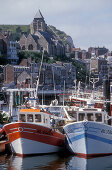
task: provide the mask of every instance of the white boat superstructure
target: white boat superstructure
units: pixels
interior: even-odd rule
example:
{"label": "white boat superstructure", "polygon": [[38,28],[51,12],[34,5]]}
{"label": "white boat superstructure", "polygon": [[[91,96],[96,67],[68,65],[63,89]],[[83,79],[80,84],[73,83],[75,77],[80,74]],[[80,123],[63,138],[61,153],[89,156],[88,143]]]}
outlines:
{"label": "white boat superstructure", "polygon": [[78,88],[79,89],[75,88],[75,90],[69,98],[69,100],[71,104],[72,105],[78,107],[84,107],[88,105],[94,106],[95,108],[99,108],[104,109],[104,101],[105,99],[103,94],[103,90],[101,89],[99,89],[95,90],[95,82],[96,84],[95,80],[92,82],[91,83],[93,84],[93,88],[94,89],[90,90],[86,88],[82,90],[80,87],[80,83],[79,81]]}
{"label": "white boat superstructure", "polygon": [[100,96],[100,98],[98,92],[97,95],[95,95],[94,97],[92,93],[87,93],[81,92],[83,93],[79,93],[77,96],[77,94],[73,94],[73,95],[69,97],[70,101],[73,106],[79,107],[83,107],[88,105],[93,106],[96,108],[102,108],[103,110],[104,106],[104,98]]}
{"label": "white boat superstructure", "polygon": [[76,119],[68,114],[69,108],[69,106],[55,105],[57,106],[48,106],[50,105],[42,107],[48,112],[52,114],[52,116],[50,117],[52,117],[59,120],[60,119],[66,120],[65,121],[66,123],[75,121]]}

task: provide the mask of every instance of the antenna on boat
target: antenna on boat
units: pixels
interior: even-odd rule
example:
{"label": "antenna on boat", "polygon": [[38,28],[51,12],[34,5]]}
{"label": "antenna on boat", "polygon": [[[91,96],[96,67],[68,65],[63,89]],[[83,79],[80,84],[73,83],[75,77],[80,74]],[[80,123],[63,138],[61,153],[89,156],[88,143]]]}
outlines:
{"label": "antenna on boat", "polygon": [[65,81],[64,79],[64,83],[63,96],[63,105],[64,107],[65,97]]}
{"label": "antenna on boat", "polygon": [[95,78],[94,76],[92,79],[91,77],[89,81],[91,81],[89,82],[93,84],[93,88],[92,97],[94,100],[94,93],[95,87],[95,83],[99,82],[99,77]]}

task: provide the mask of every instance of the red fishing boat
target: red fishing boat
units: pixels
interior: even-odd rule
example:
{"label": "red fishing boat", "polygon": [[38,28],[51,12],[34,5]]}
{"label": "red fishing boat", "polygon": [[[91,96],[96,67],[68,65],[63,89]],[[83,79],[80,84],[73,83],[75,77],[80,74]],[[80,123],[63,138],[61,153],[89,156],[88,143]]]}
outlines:
{"label": "red fishing boat", "polygon": [[[30,155],[37,154],[44,154],[56,152],[60,151],[64,147],[65,135],[60,132],[55,125],[55,119],[54,121],[52,117],[51,119],[51,114],[43,110],[39,109],[32,108],[28,109],[29,108],[25,109],[20,109],[19,113],[18,114],[18,122],[14,122],[4,125],[3,129],[5,132],[9,140],[11,147],[13,153],[20,156]],[[52,123],[51,121],[52,119]]]}

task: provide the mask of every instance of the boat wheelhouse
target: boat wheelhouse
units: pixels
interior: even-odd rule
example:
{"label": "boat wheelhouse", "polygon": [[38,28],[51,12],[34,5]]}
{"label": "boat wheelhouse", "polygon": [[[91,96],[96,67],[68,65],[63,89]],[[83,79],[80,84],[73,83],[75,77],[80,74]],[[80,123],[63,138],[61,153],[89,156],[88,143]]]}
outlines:
{"label": "boat wheelhouse", "polygon": [[40,109],[20,109],[19,113],[18,114],[18,121],[21,122],[37,123],[44,126],[51,127],[50,120],[50,116],[51,114],[47,112],[44,112]]}
{"label": "boat wheelhouse", "polygon": [[94,108],[92,107],[88,108],[90,107],[85,108],[87,107],[83,108],[79,108],[78,112],[77,113],[77,122],[80,121],[84,121],[84,120],[97,122],[102,123],[106,123],[107,125],[107,116],[106,112],[99,108]]}

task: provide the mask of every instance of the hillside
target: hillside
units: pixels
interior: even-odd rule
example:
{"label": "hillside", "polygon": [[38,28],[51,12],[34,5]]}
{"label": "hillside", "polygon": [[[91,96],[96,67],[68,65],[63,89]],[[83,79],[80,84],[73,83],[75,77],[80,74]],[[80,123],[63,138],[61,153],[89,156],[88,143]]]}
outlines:
{"label": "hillside", "polygon": [[30,31],[30,26],[28,25],[0,25],[0,33],[1,31],[4,35],[6,31],[7,32],[10,32],[13,36],[14,40],[17,40],[18,41],[23,33],[26,34],[28,34]]}
{"label": "hillside", "polygon": [[9,31],[13,33],[20,32],[29,32],[30,27],[28,26],[30,25],[0,25],[0,31]]}
{"label": "hillside", "polygon": [[74,47],[73,41],[72,38],[63,31],[58,30],[56,27],[49,25],[48,27],[48,31],[50,31],[55,35],[62,41],[64,45],[69,44],[73,47]]}
{"label": "hillside", "polygon": [[[14,38],[14,40],[17,40],[18,41],[23,33],[27,35],[30,33],[30,25],[0,25],[0,32],[4,33],[7,32],[11,32]],[[68,35],[64,32],[57,29],[53,26],[52,27],[51,25],[47,27],[47,31],[51,33],[56,36],[66,45],[68,43],[69,43],[67,39]]]}

